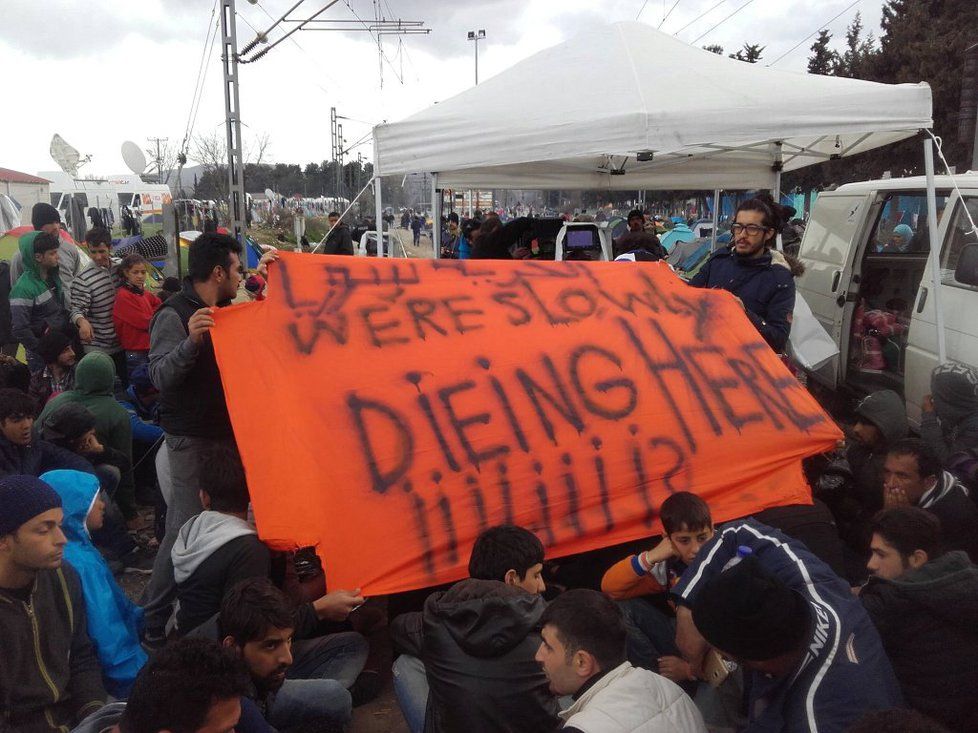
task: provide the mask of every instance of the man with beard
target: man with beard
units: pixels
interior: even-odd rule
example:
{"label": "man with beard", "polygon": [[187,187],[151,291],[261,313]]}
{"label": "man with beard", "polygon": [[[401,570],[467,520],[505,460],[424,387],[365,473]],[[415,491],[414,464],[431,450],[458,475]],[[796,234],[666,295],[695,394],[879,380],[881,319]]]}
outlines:
{"label": "man with beard", "polygon": [[[247,664],[253,685],[252,696],[269,723],[282,733],[301,726],[334,726],[338,731],[351,720],[352,699],[347,687],[353,683],[365,656],[362,641],[347,645],[349,652],[347,664],[336,667],[336,679],[312,677],[318,655],[303,654],[303,641],[292,642],[294,634],[317,622],[309,604],[294,609],[283,594],[266,578],[252,578],[238,583],[225,596],[218,619],[218,630],[223,646],[234,650]],[[333,637],[342,642],[341,637],[357,635],[338,634]],[[334,662],[342,662],[334,652]]]}

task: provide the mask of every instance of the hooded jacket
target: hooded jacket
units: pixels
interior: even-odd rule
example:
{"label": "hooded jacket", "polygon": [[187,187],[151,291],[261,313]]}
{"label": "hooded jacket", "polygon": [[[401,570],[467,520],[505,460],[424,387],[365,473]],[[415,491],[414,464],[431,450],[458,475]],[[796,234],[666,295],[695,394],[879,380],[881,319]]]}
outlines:
{"label": "hooded jacket", "polygon": [[840,537],[854,550],[861,553],[868,550],[870,537],[868,530],[869,522],[875,513],[883,508],[882,471],[889,445],[909,435],[909,426],[902,398],[893,390],[880,390],[865,397],[855,408],[856,415],[863,421],[877,426],[883,439],[880,445],[870,448],[863,445],[850,436],[848,440],[845,455],[852,478],[846,483],[840,492],[818,495],[830,508],[838,526]]}
{"label": "hooded jacket", "polygon": [[210,510],[206,510],[189,520],[181,527],[171,552],[179,604],[176,617],[178,634],[186,634],[219,612],[221,602],[227,590],[241,580],[254,577],[267,577],[270,569],[270,551],[258,538],[255,526],[247,521],[232,515]]}
{"label": "hooded jacket", "polygon": [[934,451],[943,464],[947,465],[950,457],[958,452],[978,450],[978,372],[964,364],[951,363],[937,366],[931,377],[931,390],[935,411],[922,413],[920,436]]}
{"label": "hooded jacket", "polygon": [[59,394],[47,403],[38,418],[38,428],[42,428],[51,414],[67,402],[79,403],[89,409],[96,419],[96,435],[108,446],[122,453],[132,463],[132,434],[128,412],[115,399],[113,392],[115,368],[111,357],[101,352],[92,352],[81,359],[76,366],[74,389]]}
{"label": "hooded jacket", "polygon": [[871,578],[859,596],[881,637],[908,704],[956,731],[978,732],[978,663],[978,570],[962,552],[949,552],[893,580]]}
{"label": "hooded jacket", "polygon": [[966,488],[948,471],[941,471],[934,486],[923,494],[918,502],[917,506],[930,512],[939,519],[941,526],[941,534],[944,548],[948,550],[963,550],[974,559],[978,558],[978,509],[969,496]]}
{"label": "hooded jacket", "polygon": [[732,247],[715,253],[689,282],[690,286],[701,288],[717,288],[726,290],[737,296],[743,303],[746,314],[765,341],[777,352],[782,352],[787,345],[795,299],[795,285],[793,275],[788,264],[780,254],[775,258],[771,250],[756,258],[739,257]]}
{"label": "hooded jacket", "polygon": [[97,657],[88,634],[85,604],[78,576],[70,566],[63,564],[59,569],[39,571],[27,601],[0,588],[0,731],[15,733],[66,733],[85,717],[104,705],[106,698]]}
{"label": "hooded jacket", "polygon": [[162,303],[157,296],[144,288],[139,292],[131,286],[124,285],[118,289],[113,309],[113,321],[118,338],[122,348],[128,351],[148,351],[150,347],[149,325],[153,315]]}
{"label": "hooded jacket", "polygon": [[88,631],[100,663],[106,690],[116,698],[127,698],[137,674],[148,659],[140,644],[139,637],[144,611],[129,600],[121,590],[97,548],[93,544],[86,523],[99,490],[99,480],[93,475],[67,470],[54,470],[40,476],[61,496],[64,515],[62,529],[68,540],[63,557],[76,571],[80,579],[87,613]]}
{"label": "hooded jacket", "polygon": [[499,581],[470,579],[459,582],[446,591],[433,594],[426,600],[423,612],[423,638],[421,653],[430,686],[425,728],[426,733],[463,731],[467,733],[512,732],[543,733],[559,728],[556,699],[550,694],[547,679],[534,657],[540,643],[539,622],[546,605],[543,598]]}
{"label": "hooded jacket", "polygon": [[34,241],[40,233],[36,231],[21,235],[18,245],[25,267],[10,291],[10,307],[13,338],[23,345],[28,352],[35,353],[40,337],[50,329],[68,333],[70,322],[78,313],[69,313],[69,302],[65,293],[57,270],[50,272],[46,279],[42,279],[38,270],[38,264],[34,256]]}

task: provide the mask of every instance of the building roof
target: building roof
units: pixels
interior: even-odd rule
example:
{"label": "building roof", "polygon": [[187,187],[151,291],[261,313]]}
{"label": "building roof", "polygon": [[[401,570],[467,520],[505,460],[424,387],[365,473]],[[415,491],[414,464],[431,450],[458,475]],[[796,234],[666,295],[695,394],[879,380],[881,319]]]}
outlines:
{"label": "building roof", "polygon": [[0,167],[0,181],[15,183],[40,184],[51,183],[48,179],[17,171]]}

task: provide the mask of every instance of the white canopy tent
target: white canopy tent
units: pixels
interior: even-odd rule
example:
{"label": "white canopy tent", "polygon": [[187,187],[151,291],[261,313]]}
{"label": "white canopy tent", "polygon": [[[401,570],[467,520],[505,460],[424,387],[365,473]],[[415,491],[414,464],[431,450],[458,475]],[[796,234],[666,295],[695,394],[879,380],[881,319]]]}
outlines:
{"label": "white canopy tent", "polygon": [[778,168],[788,171],[834,157],[851,155],[906,138],[931,125],[931,91],[926,84],[894,85],[784,71],[741,62],[697,48],[639,22],[626,22],[598,27],[531,57],[479,85],[397,123],[375,127],[375,173],[395,176],[417,171],[437,173],[440,188],[488,187],[508,188],[612,189],[771,188]]}

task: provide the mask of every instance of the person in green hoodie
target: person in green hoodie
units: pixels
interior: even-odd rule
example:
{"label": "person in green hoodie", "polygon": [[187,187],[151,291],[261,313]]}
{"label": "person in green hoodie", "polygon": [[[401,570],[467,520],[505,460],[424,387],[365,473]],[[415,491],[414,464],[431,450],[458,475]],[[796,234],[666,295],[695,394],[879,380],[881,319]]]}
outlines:
{"label": "person in green hoodie", "polygon": [[70,335],[72,323],[77,328],[83,340],[91,338],[91,328],[79,310],[71,309],[60,279],[58,252],[61,240],[55,235],[40,231],[34,231],[23,235],[17,244],[25,267],[10,292],[10,304],[13,337],[24,346],[32,373],[43,370],[44,361],[37,352],[38,342],[43,335],[50,331],[60,331]]}
{"label": "person in green hoodie", "polygon": [[36,422],[36,429],[42,430],[53,414],[65,403],[77,403],[87,408],[96,419],[95,431],[99,441],[123,455],[125,460],[120,468],[121,478],[113,498],[128,522],[137,516],[132,471],[132,438],[131,425],[128,413],[115,399],[113,391],[115,367],[111,357],[101,352],[92,352],[83,357],[76,366],[74,389],[63,392],[52,399],[46,404]]}

